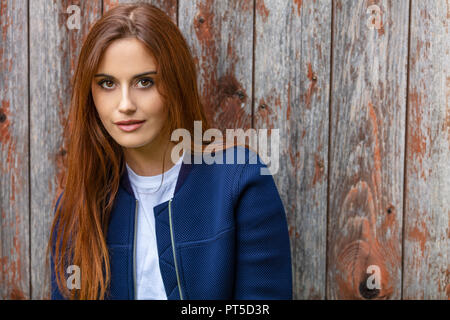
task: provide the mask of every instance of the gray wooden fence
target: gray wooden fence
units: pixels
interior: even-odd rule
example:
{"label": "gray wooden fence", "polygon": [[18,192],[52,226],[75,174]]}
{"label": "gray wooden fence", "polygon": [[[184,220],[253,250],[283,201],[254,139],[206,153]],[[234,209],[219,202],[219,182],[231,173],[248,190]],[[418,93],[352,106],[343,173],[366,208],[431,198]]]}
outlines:
{"label": "gray wooden fence", "polygon": [[[199,82],[208,115],[216,128],[278,128],[280,132],[280,169],[274,176],[287,213],[292,250],[295,299],[450,299],[449,245],[450,229],[450,113],[449,0],[365,0],[299,0],[232,0],[161,0],[151,2],[164,10],[181,29],[191,47],[198,66]],[[67,114],[76,58],[89,27],[117,1],[89,1],[5,0],[1,2],[0,71],[0,223],[0,299],[43,299],[49,297],[49,279],[44,272],[45,250],[56,197],[60,191],[66,150],[63,141],[63,127]],[[369,291],[365,284],[373,265],[377,266],[382,288]],[[74,11],[66,11],[71,4],[80,8],[81,24],[80,29],[71,29],[65,24]]]}

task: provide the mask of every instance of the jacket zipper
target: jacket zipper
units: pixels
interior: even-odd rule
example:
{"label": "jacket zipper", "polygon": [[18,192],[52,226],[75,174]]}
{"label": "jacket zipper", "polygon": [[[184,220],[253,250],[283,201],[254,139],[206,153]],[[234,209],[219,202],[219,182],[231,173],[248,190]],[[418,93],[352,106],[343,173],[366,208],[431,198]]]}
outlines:
{"label": "jacket zipper", "polygon": [[137,198],[136,201],[135,211],[135,215],[134,220],[135,218],[134,225],[134,231],[133,250],[133,275],[134,293],[134,297],[135,301],[137,299],[136,292],[136,268],[135,264],[136,258],[136,236],[137,220],[138,202]]}
{"label": "jacket zipper", "polygon": [[179,288],[180,300],[183,300],[183,297],[180,282],[179,274],[177,264],[176,254],[175,247],[173,231],[172,220],[171,207],[171,203],[172,199],[170,199],[169,202],[169,217],[170,231],[172,248],[174,261],[175,268],[177,280],[178,288]]}

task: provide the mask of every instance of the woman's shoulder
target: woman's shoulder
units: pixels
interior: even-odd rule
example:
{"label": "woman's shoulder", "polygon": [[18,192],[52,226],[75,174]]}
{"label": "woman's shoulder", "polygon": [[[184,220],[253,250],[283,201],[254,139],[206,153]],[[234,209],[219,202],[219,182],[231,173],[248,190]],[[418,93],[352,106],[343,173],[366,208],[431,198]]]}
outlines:
{"label": "woman's shoulder", "polygon": [[247,171],[258,172],[262,175],[272,175],[272,173],[269,169],[266,162],[267,157],[259,152],[253,148],[246,145],[237,145],[226,149],[225,162],[233,164],[236,166],[236,170],[243,171]]}
{"label": "woman's shoulder", "polygon": [[[239,145],[234,145],[227,147],[207,148],[201,153],[192,153],[191,162],[187,162],[189,170],[194,170],[192,174],[194,178],[189,180],[198,188],[202,187],[209,188],[218,188],[223,192],[230,189],[235,193],[239,190],[239,186],[242,185],[244,180],[256,181],[260,181],[259,176],[266,174],[267,167],[259,154],[254,149],[247,146]],[[202,180],[202,184],[197,182]]]}
{"label": "woman's shoulder", "polygon": [[208,175],[212,179],[216,178],[220,179],[233,177],[238,178],[244,172],[257,172],[260,174],[271,174],[262,158],[254,149],[241,145],[233,145],[228,147],[224,147],[220,146],[216,148],[206,148],[200,153],[192,153],[189,161],[183,161],[189,165],[193,164],[194,171],[200,174]]}
{"label": "woman's shoulder", "polygon": [[195,164],[204,164],[208,165],[215,164],[220,164],[235,165],[238,167],[243,167],[241,165],[252,164],[264,166],[265,164],[261,157],[255,149],[247,145],[235,144],[230,146],[221,144],[214,144],[212,143],[203,148],[202,152],[191,152],[191,161]]}
{"label": "woman's shoulder", "polygon": [[244,145],[234,145],[225,149],[225,159],[227,163],[240,165],[245,164],[264,164],[261,159],[256,150],[248,146]]}

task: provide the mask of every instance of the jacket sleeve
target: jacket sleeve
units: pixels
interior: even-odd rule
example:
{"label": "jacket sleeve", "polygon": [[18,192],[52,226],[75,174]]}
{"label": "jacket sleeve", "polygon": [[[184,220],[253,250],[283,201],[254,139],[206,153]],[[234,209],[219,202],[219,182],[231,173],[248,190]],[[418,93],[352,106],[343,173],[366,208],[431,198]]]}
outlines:
{"label": "jacket sleeve", "polygon": [[[57,286],[56,280],[56,276],[54,271],[53,254],[53,253],[55,249],[55,243],[52,243],[52,248],[50,256],[50,266],[51,274],[51,300],[65,300],[65,299],[62,295]],[[57,206],[62,196],[63,192],[62,192],[60,196],[58,198],[55,206],[54,213],[54,217],[55,215]]]}
{"label": "jacket sleeve", "polygon": [[286,216],[285,211],[272,175],[261,175],[261,168],[268,168],[257,156],[258,162],[254,164],[250,162],[242,166],[238,181],[238,192],[235,210],[235,216],[237,228],[236,233],[236,261],[234,295],[234,299],[239,300],[265,299],[292,300],[292,277],[290,243]]}

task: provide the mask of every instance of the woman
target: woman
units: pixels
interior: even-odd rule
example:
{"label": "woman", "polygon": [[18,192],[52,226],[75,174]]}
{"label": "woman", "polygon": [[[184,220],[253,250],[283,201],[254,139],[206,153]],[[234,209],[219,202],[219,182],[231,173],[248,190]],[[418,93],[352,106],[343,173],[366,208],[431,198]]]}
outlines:
{"label": "woman", "polygon": [[[205,131],[209,126],[198,94],[195,66],[187,45],[181,33],[164,12],[149,4],[117,5],[105,14],[91,29],[81,50],[74,79],[68,123],[68,165],[64,190],[58,198],[48,248],[51,252],[52,299],[291,299],[292,284],[290,248],[285,212],[272,176],[259,174],[264,165],[256,153],[246,147],[216,148],[212,155],[225,158],[225,154],[244,152],[246,164],[231,164],[227,162],[208,164],[194,160],[196,149],[206,153],[205,145],[183,144],[182,155],[170,136],[175,129],[186,129],[194,136],[194,121],[200,121]],[[78,285],[70,273],[74,264],[80,270]]]}

